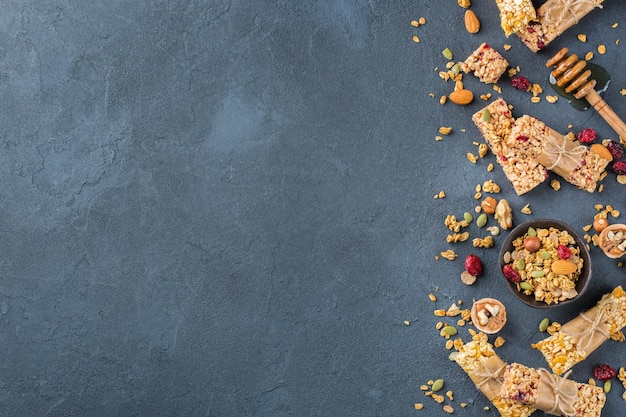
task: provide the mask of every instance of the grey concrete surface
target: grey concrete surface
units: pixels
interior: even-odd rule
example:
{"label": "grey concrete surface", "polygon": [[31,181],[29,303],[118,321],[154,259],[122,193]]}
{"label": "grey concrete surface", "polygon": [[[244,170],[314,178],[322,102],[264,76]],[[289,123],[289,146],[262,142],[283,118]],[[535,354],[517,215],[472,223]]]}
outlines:
{"label": "grey concrete surface", "polygon": [[[564,182],[557,193],[546,184],[521,197],[516,196],[499,168],[487,173],[493,154],[473,166],[465,156],[481,138],[469,117],[486,103],[477,98],[470,106],[439,105],[439,97],[453,90],[436,72],[447,64],[440,52],[448,46],[461,61],[483,41],[491,43],[528,77],[548,90],[545,60],[564,45],[581,55],[603,42],[609,51],[593,58],[614,76],[605,98],[618,114],[626,115],[624,44],[625,8],[618,0],[609,0],[538,55],[534,55],[515,38],[504,38],[494,1],[472,1],[483,27],[476,36],[465,33],[457,1],[413,1],[345,0],[304,2],[223,0],[207,1],[145,1],[5,0],[0,7],[0,275],[0,415],[18,416],[445,416],[441,408],[418,388],[430,379],[445,378],[458,416],[497,416],[496,412],[448,356],[432,310],[490,295],[504,301],[510,320],[501,334],[508,342],[498,350],[504,359],[538,367],[546,364],[530,344],[542,338],[535,326],[545,316],[564,322],[595,303],[601,294],[624,282],[624,270],[593,247],[594,279],[585,298],[549,312],[524,307],[509,294],[498,272],[497,250],[506,233],[496,237],[496,248],[475,250],[469,242],[452,246],[445,242],[444,216],[474,209],[474,186],[492,178],[515,210],[515,222],[542,217],[559,218],[580,230],[593,219],[595,204],[612,204],[626,215],[625,190],[609,172],[602,193],[589,194]],[[532,114],[561,132],[593,126],[603,139],[616,136],[595,112],[577,112],[565,102],[530,104],[530,95],[511,88],[506,77],[499,84],[515,115]],[[571,378],[585,382],[598,362],[626,367],[623,345],[610,341],[573,371]],[[474,251],[485,263],[485,275],[471,288],[460,283],[461,259]],[[623,415],[622,387],[615,380],[603,416]],[[477,95],[497,92],[468,75],[464,82]],[[453,247],[461,258],[455,262],[434,259],[438,252]],[[436,142],[439,126],[452,126],[455,133]],[[415,29],[409,22],[423,16],[428,22]],[[588,43],[578,42],[576,33],[587,33]],[[519,212],[530,203],[531,216]],[[458,335],[468,340],[467,325]],[[446,198],[432,198],[443,189]],[[483,233],[471,227],[472,237]]]}

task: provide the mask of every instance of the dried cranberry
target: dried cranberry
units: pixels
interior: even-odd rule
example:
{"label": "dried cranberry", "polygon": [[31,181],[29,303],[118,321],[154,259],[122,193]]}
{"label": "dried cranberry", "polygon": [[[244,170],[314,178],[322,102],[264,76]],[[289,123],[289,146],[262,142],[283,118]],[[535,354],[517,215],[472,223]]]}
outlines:
{"label": "dried cranberry", "polygon": [[612,170],[618,175],[626,175],[626,162],[622,161],[615,161],[612,166]]}
{"label": "dried cranberry", "polygon": [[516,137],[516,141],[522,142],[526,142],[530,139],[526,136],[524,135],[520,135]]}
{"label": "dried cranberry", "polygon": [[544,48],[545,46],[545,41],[541,38],[537,40],[537,48],[540,50]]}
{"label": "dried cranberry", "polygon": [[517,89],[523,91],[529,91],[531,85],[529,80],[526,77],[522,76],[517,76],[510,80],[511,85]]}
{"label": "dried cranberry", "polygon": [[577,139],[578,137],[579,142],[586,144],[591,143],[595,140],[597,135],[595,130],[590,128],[583,128],[578,134]]}
{"label": "dried cranberry", "polygon": [[506,264],[503,268],[503,273],[508,280],[514,283],[519,283],[521,280],[521,275],[516,271],[515,270],[512,265],[508,264]]}
{"label": "dried cranberry", "polygon": [[594,368],[594,377],[599,380],[607,380],[613,378],[616,374],[616,370],[607,364],[601,364],[603,365],[599,365]]}
{"label": "dried cranberry", "polygon": [[483,266],[481,261],[479,257],[475,255],[471,254],[466,257],[464,265],[468,273],[474,276],[479,276],[482,274]]}
{"label": "dried cranberry", "polygon": [[564,245],[558,245],[557,250],[559,257],[562,259],[569,260],[572,254],[572,253],[569,247],[568,247]]}
{"label": "dried cranberry", "polygon": [[611,153],[611,156],[612,154],[614,160],[618,160],[622,158],[624,155],[624,148],[619,142],[612,140],[608,142],[607,147]]}

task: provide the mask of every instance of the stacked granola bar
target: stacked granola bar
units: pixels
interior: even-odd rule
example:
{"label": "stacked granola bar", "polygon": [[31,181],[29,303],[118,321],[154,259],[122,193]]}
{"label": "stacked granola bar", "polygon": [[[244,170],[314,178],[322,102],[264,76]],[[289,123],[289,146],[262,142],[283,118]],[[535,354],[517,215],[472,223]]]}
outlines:
{"label": "stacked granola bar", "polygon": [[528,417],[535,411],[534,407],[515,400],[502,398],[500,392],[502,383],[501,379],[506,367],[506,363],[499,358],[495,352],[492,345],[488,342],[486,334],[479,333],[474,336],[472,341],[461,346],[455,360],[473,381],[477,387],[494,405],[503,417]]}
{"label": "stacked granola bar", "polygon": [[599,417],[606,401],[606,397],[603,388],[570,380],[554,375],[544,369],[535,369],[516,363],[508,364],[502,376],[503,380],[500,393],[501,397],[521,402],[553,415],[573,417]]}
{"label": "stacked granola bar", "polygon": [[[518,25],[514,26],[515,30],[511,29],[531,51],[537,52],[546,46],[568,29],[577,24],[579,20],[596,8],[601,8],[604,0],[548,0],[536,10],[536,17],[528,20],[528,22],[522,26]],[[526,17],[529,13],[520,7],[517,13]],[[509,26],[513,27],[512,22]]]}
{"label": "stacked granola bar", "polygon": [[570,137],[562,135],[545,125],[542,121],[527,115],[514,119],[506,102],[499,98],[472,116],[472,120],[482,134],[517,194],[521,195],[533,189],[547,179],[549,170],[553,171],[575,186],[589,192],[594,192],[598,183],[606,174],[605,170],[610,161],[586,147],[573,142]]}

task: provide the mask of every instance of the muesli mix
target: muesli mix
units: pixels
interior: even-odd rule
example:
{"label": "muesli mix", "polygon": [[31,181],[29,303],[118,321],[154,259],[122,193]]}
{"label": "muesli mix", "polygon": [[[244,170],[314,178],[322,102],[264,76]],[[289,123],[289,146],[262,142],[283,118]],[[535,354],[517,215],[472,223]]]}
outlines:
{"label": "muesli mix", "polygon": [[[622,382],[626,401],[626,369],[622,367],[617,370],[606,364],[597,365],[593,374],[604,386],[597,386],[592,377],[587,384],[568,379],[570,368],[585,359],[606,340],[624,341],[622,329],[626,324],[626,292],[619,286],[600,300],[596,306],[563,325],[543,318],[537,329],[550,335],[531,346],[542,353],[550,370],[532,368],[515,362],[508,364],[494,352],[506,342],[501,335],[491,344],[486,333],[497,334],[506,323],[505,307],[498,300],[486,299],[475,302],[471,310],[461,308],[461,300],[446,309],[436,309],[434,315],[442,319],[436,326],[452,359],[457,363],[502,416],[528,416],[537,410],[556,415],[571,416],[600,416],[613,377]],[[517,195],[526,194],[546,181],[552,172],[577,188],[591,193],[603,191],[603,181],[610,166],[619,184],[626,184],[625,138],[597,140],[594,129],[584,129],[576,135],[571,132],[562,135],[537,118],[529,115],[512,116],[513,107],[500,96],[485,94],[479,98],[490,103],[470,117],[486,143],[474,142],[478,149],[478,155],[468,152],[467,159],[474,164],[491,152]],[[506,270],[513,271],[507,277],[515,282],[518,290],[548,304],[556,304],[577,296],[576,283],[584,265],[580,247],[567,231],[549,228],[532,230],[514,241],[514,249],[505,254]],[[596,8],[602,8],[603,0],[548,0],[535,10],[532,0],[493,0],[499,9],[501,27],[507,37],[514,35],[533,52],[538,52]],[[441,79],[454,82],[454,91],[439,98],[441,106],[449,102],[462,106],[472,103],[476,97],[463,83],[463,74],[471,74],[484,84],[492,84],[494,92],[501,94],[502,90],[497,84],[507,75],[513,88],[532,93],[531,103],[541,102],[542,86],[529,82],[499,51],[483,41],[464,61],[454,62],[452,51],[447,47],[442,54],[448,61],[445,71],[439,71]],[[462,219],[450,214],[444,221],[450,232],[446,238],[448,245],[471,241],[475,248],[494,247],[494,237],[513,226],[513,210],[507,201],[494,195],[500,192],[499,185],[485,183],[475,187],[476,206],[463,213]],[[617,258],[626,252],[626,225],[611,224],[608,217],[619,217],[619,211],[597,205],[593,223],[584,227],[586,245],[600,246],[608,256]],[[424,394],[440,404],[446,413],[454,413],[452,390],[444,392],[444,379],[433,379],[420,387]],[[482,274],[482,262],[476,254],[470,254],[465,259],[461,282],[472,286]],[[480,32],[481,23],[469,0],[456,0],[466,10],[464,22],[467,33]],[[480,331],[468,330],[473,339],[465,344],[457,331],[469,323]],[[455,261],[459,254],[448,248],[435,257]],[[440,127],[436,141],[453,134],[453,127]],[[488,231],[490,235],[471,238],[469,227]],[[557,192],[561,187],[559,179],[551,179],[550,186]],[[425,18],[410,22],[415,28],[427,23]],[[545,95],[546,101],[553,104],[558,101],[558,96]],[[526,215],[533,213],[527,203],[519,212]],[[605,45],[598,45],[598,54],[606,53]],[[446,198],[445,191],[440,191],[434,198]],[[415,410],[422,410],[425,404],[415,403]],[[499,226],[489,225],[489,218],[495,219]],[[438,298],[431,292],[429,299],[434,303]],[[578,34],[578,40],[585,42],[585,34]],[[490,163],[486,171],[491,172],[495,167]],[[414,34],[413,39],[418,44],[421,39]],[[588,53],[585,60],[593,59],[593,54]],[[460,402],[461,409],[469,405],[465,402]],[[598,234],[590,235],[592,229]]]}

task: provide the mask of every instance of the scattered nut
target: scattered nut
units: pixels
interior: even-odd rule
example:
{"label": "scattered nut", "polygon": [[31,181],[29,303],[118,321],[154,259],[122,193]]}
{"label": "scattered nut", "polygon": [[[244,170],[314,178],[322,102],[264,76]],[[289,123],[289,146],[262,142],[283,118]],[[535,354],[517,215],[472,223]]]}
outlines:
{"label": "scattered nut", "polygon": [[463,271],[461,274],[461,280],[464,284],[469,285],[473,285],[476,281],[477,277],[473,275],[466,271]]}
{"label": "scattered nut", "polygon": [[450,101],[458,105],[466,105],[470,104],[473,100],[473,95],[472,91],[464,89],[460,89],[452,92],[449,96]]}
{"label": "scattered nut", "polygon": [[490,214],[494,214],[496,209],[497,203],[496,199],[492,197],[486,197],[481,203],[481,207],[485,213]]}
{"label": "scattered nut", "polygon": [[471,312],[471,316],[473,324],[478,330],[488,334],[492,334],[496,333],[502,329],[506,322],[506,311],[503,304],[498,300],[491,298],[484,298],[474,302]]}
{"label": "scattered nut", "polygon": [[465,13],[464,20],[465,25],[466,29],[469,33],[473,34],[477,33],[480,29],[481,23],[480,25],[480,21],[476,15],[473,11],[468,9]]}

